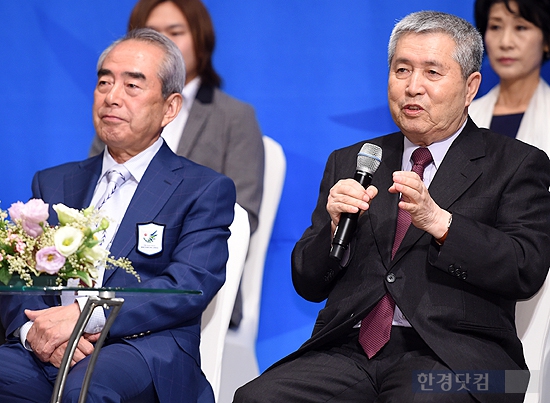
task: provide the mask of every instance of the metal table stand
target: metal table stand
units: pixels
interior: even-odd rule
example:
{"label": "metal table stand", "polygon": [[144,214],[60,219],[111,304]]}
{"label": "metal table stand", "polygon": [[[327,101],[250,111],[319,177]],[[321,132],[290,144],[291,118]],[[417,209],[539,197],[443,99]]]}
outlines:
{"label": "metal table stand", "polygon": [[95,307],[102,307],[105,309],[112,309],[111,313],[108,317],[99,338],[96,343],[93,352],[90,357],[79,397],[78,403],[85,403],[92,374],[101,348],[112,324],[121,308],[124,301],[122,298],[115,298],[115,291],[99,291],[99,296],[89,296],[87,301],[81,313],[69,340],[67,348],[64,354],[54,386],[51,403],[61,403],[61,398],[70,366],[72,360],[80,339],[89,320]]}

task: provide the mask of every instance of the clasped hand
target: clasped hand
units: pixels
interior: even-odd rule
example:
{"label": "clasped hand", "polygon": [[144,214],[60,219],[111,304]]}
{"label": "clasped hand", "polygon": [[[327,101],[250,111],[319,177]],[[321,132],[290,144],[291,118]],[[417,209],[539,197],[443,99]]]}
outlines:
{"label": "clasped hand", "polygon": [[[440,208],[431,197],[427,188],[418,175],[411,171],[395,171],[393,175],[393,183],[388,190],[390,193],[401,194],[401,199],[398,207],[410,213],[412,224],[416,227],[429,233],[437,239],[443,236],[447,230],[450,213]],[[331,218],[333,235],[342,213],[362,213],[369,208],[371,202],[378,195],[378,189],[371,185],[365,189],[356,181],[352,179],[341,179],[330,189],[326,208]]]}
{"label": "clasped hand", "polygon": [[[33,351],[42,362],[49,362],[56,367],[59,368],[66,349],[68,345],[68,341],[80,315],[80,310],[77,302],[70,305],[54,307],[36,311],[30,310],[25,310],[25,314],[33,323],[27,335],[27,341],[30,345]],[[94,334],[84,334],[80,339],[76,350],[70,365],[71,367],[78,362],[93,352],[94,348],[93,344],[99,337],[99,333]]]}

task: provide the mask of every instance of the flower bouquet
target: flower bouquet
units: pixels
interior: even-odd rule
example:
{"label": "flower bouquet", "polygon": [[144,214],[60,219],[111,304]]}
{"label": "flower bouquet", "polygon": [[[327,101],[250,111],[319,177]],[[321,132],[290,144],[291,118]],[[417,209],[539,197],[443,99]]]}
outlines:
{"label": "flower bouquet", "polygon": [[32,199],[26,203],[16,202],[6,211],[0,209],[0,281],[7,286],[15,275],[28,286],[32,286],[35,279],[42,275],[54,276],[56,285],[66,285],[68,280],[75,278],[87,287],[93,287],[100,268],[120,267],[139,278],[128,259],[124,258],[114,259],[104,247],[100,246],[96,234],[109,226],[109,221],[92,207],[82,210],[77,210],[58,203],[52,207],[58,214],[59,225],[52,227],[47,224],[49,205],[38,199]]}

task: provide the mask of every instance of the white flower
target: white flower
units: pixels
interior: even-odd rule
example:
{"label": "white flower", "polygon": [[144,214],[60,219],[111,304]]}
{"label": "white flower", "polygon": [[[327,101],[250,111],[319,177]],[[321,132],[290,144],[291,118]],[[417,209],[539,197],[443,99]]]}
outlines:
{"label": "white flower", "polygon": [[58,219],[61,225],[65,225],[76,221],[80,221],[84,215],[80,211],[66,206],[63,204],[56,204],[52,206],[58,215]]}
{"label": "white flower", "polygon": [[79,230],[73,227],[65,226],[60,228],[55,232],[54,237],[54,243],[56,248],[62,256],[68,257],[77,251],[81,244],[84,238],[83,233]]}
{"label": "white flower", "polygon": [[89,248],[85,248],[82,252],[81,256],[89,262],[93,264],[99,263],[104,261],[108,257],[109,253],[106,249],[98,245],[93,246],[95,247]]}

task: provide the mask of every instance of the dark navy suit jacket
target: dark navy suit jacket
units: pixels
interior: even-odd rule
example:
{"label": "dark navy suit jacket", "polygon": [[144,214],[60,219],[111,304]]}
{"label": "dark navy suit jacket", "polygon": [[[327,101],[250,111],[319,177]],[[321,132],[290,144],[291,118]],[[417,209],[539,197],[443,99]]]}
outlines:
{"label": "dark navy suit jacket", "polygon": [[[142,279],[140,284],[133,275],[121,269],[106,270],[103,285],[107,287],[130,287],[201,290],[203,295],[176,296],[168,294],[144,294],[126,298],[122,308],[111,329],[106,343],[122,342],[131,344],[137,348],[148,363],[161,403],[187,401],[182,391],[187,388],[197,388],[197,379],[205,380],[201,372],[199,351],[201,314],[225,281],[225,264],[228,256],[227,241],[234,211],[235,187],[230,179],[207,168],[175,155],[165,143],[152,160],[138,186],[112,243],[111,254],[116,257],[127,256]],[[60,203],[79,209],[89,205],[102,168],[102,154],[84,161],[65,164],[38,172],[33,179],[33,197],[42,199],[50,204],[50,224],[56,224],[56,215],[51,208],[53,204]],[[13,297],[2,300],[2,320],[10,334],[28,320],[22,309],[43,309],[60,303],[53,297]],[[137,224],[152,223],[165,226],[162,252],[153,256],[142,254],[136,249]],[[193,357],[196,363],[195,369],[181,365],[183,354]]]}

